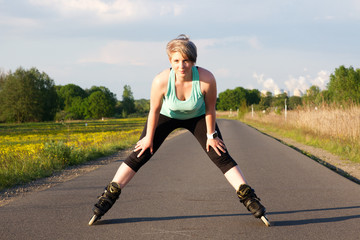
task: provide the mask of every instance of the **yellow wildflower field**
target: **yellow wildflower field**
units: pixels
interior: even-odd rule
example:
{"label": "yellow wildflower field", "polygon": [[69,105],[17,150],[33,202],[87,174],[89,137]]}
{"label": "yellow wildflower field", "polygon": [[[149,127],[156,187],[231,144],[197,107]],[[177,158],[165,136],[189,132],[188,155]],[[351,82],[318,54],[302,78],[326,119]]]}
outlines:
{"label": "yellow wildflower field", "polygon": [[146,120],[145,118],[136,118],[132,119],[115,119],[100,121],[83,121],[56,123],[37,123],[15,124],[0,124],[0,189],[41,177],[49,175],[54,171],[70,165],[78,164],[95,158],[113,153],[120,149],[127,148],[136,142],[140,135]]}

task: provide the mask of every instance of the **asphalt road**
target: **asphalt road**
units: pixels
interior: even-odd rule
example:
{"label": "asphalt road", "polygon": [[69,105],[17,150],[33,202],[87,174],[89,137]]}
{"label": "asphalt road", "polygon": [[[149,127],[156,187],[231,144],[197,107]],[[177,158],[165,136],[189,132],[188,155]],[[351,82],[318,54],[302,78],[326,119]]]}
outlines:
{"label": "asphalt road", "polygon": [[87,225],[92,215],[91,208],[104,187],[112,178],[122,159],[104,166],[94,171],[41,192],[36,192],[0,208],[0,239],[166,239],[348,239],[360,239],[360,186],[340,176],[296,151],[261,133],[239,122],[228,120],[218,120],[219,125],[230,153],[240,166],[249,183],[253,187],[267,209],[269,218],[273,226],[268,228],[259,220],[250,215],[238,200],[235,192],[212,162],[207,157],[191,134],[185,133],[166,141],[157,153],[138,173],[133,180],[124,190],[118,201],[99,223],[93,226]]}

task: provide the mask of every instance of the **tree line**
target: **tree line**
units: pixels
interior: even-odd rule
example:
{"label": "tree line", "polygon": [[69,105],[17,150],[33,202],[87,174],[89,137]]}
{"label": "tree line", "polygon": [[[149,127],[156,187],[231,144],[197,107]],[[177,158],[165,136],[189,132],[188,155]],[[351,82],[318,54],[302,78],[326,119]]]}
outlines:
{"label": "tree line", "polygon": [[290,110],[294,109],[301,105],[314,106],[318,106],[325,103],[328,104],[339,104],[343,105],[352,104],[360,104],[360,69],[354,69],[351,65],[348,69],[344,66],[339,66],[330,76],[329,82],[326,89],[321,91],[319,87],[315,85],[311,86],[302,97],[298,96],[288,96],[287,93],[280,94],[275,96],[270,92],[263,94],[258,90],[254,89],[250,90],[239,87],[219,93],[219,97],[217,103],[217,110],[229,110],[246,109],[252,105],[257,110],[266,110],[270,108],[279,109],[284,109],[285,103]]}
{"label": "tree line", "polygon": [[[0,122],[33,122],[75,119],[99,119],[105,117],[114,117],[143,116],[148,113],[150,106],[149,100],[143,99],[135,100],[130,86],[125,84],[121,102],[108,88],[101,86],[94,86],[89,89],[84,89],[74,84],[69,84],[62,86],[58,85],[45,73],[33,68],[26,70],[20,67],[14,72],[4,73],[0,71]],[[263,94],[257,89],[246,89],[239,87],[219,93],[216,106],[217,110],[229,110],[246,109],[251,105],[257,110],[266,110],[270,108],[283,109],[286,102],[289,109],[294,109],[300,105],[307,105],[316,106],[325,103],[332,103],[345,104],[350,103],[360,104],[360,69],[355,69],[351,66],[348,68],[341,66],[331,73],[327,89],[321,91],[318,86],[311,86],[303,97],[295,96],[289,97],[286,93],[274,96],[269,92]]]}
{"label": "tree line", "polygon": [[26,70],[20,67],[14,72],[4,73],[0,73],[0,122],[33,122],[74,119],[99,119],[105,117],[126,117],[132,114],[146,114],[149,108],[148,101],[143,99],[135,101],[130,86],[125,84],[122,99],[122,101],[118,101],[115,94],[111,92],[108,88],[101,86],[94,86],[89,89],[83,89],[79,86],[74,84],[69,84],[62,86],[58,85],[45,73],[33,68]]}

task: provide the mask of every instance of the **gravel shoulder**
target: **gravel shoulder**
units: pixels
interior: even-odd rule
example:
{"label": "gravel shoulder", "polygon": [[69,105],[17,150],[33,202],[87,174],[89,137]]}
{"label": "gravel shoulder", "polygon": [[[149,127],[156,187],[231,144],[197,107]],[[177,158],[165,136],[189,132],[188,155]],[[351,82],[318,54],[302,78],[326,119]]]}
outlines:
{"label": "gravel shoulder", "polygon": [[360,163],[355,163],[345,159],[342,159],[339,157],[322,149],[302,144],[299,143],[291,139],[273,136],[273,137],[287,145],[308,156],[319,163],[327,167],[341,175],[356,183],[360,184]]}
{"label": "gravel shoulder", "polygon": [[[70,180],[94,170],[102,166],[119,159],[125,159],[132,149],[127,149],[110,156],[100,158],[86,163],[79,166],[74,166],[55,173],[50,177],[36,180],[29,183],[4,190],[0,192],[0,207],[5,205],[14,200],[25,197],[29,194],[47,189],[59,184]],[[287,145],[308,156],[323,165],[359,184],[360,184],[360,164],[351,162],[347,160],[343,160],[336,156],[324,150],[317,148],[301,144],[291,139],[279,137],[279,136],[272,135],[273,138]],[[180,130],[170,134],[169,139],[185,132],[187,130]]]}

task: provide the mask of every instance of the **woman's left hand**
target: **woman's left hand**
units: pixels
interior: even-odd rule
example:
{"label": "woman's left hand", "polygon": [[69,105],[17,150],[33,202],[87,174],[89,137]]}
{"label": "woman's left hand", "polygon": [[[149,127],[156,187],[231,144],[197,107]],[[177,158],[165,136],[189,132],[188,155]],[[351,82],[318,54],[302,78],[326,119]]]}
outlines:
{"label": "woman's left hand", "polygon": [[220,156],[221,156],[221,150],[224,154],[226,151],[226,147],[224,143],[220,138],[216,137],[215,139],[207,139],[206,145],[206,149],[208,153],[210,149],[211,146],[213,148],[216,153]]}
{"label": "woman's left hand", "polygon": [[147,134],[145,137],[138,141],[135,147],[134,152],[136,152],[140,150],[139,154],[137,155],[138,159],[145,151],[145,150],[149,148],[150,149],[150,153],[153,154],[153,142],[149,137],[148,139]]}

